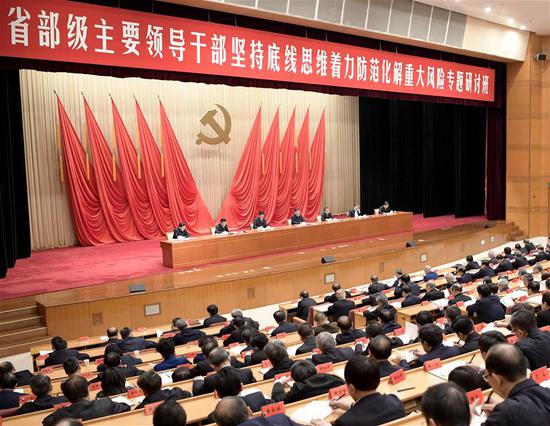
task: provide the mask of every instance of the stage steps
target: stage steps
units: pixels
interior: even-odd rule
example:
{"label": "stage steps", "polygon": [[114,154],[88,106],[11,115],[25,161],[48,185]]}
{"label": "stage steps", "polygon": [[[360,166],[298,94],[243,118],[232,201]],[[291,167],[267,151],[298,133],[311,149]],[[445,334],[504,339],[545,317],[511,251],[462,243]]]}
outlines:
{"label": "stage steps", "polygon": [[510,241],[519,241],[525,239],[529,238],[528,237],[514,222],[510,222],[507,224],[511,225],[510,231],[508,232],[507,236],[507,240]]}

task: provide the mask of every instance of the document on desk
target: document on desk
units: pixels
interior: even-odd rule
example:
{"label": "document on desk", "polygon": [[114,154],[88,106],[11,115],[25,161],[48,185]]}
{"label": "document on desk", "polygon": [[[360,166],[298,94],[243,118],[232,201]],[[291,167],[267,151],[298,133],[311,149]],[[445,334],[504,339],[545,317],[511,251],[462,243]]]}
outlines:
{"label": "document on desk", "polygon": [[162,384],[164,386],[168,384],[173,383],[172,377],[171,376],[171,372],[165,372],[159,374],[161,378]]}
{"label": "document on desk", "polygon": [[533,296],[529,298],[528,298],[527,302],[539,305],[543,304],[542,303],[542,294],[538,294],[538,295]]}
{"label": "document on desk", "polygon": [[405,326],[405,333],[409,336],[410,336],[411,341],[416,339],[418,336],[418,326],[415,324],[408,321],[406,321]]}
{"label": "document on desk", "polygon": [[508,294],[512,299],[518,299],[524,296],[527,296],[527,291],[521,290],[517,290],[513,292]]}
{"label": "document on desk", "polygon": [[441,368],[437,368],[429,371],[429,374],[431,374],[444,380],[447,381],[449,374],[456,368],[468,364],[464,361],[455,361],[449,363],[443,364]]}
{"label": "document on desk", "polygon": [[394,351],[401,355],[403,359],[404,359],[408,362],[411,362],[417,359],[416,355],[411,351],[401,350],[394,349]]}
{"label": "document on desk", "polygon": [[302,407],[298,409],[289,417],[296,422],[309,425],[313,419],[324,419],[328,417],[333,411],[329,404],[329,400],[323,400],[319,401],[313,401]]}
{"label": "document on desk", "polygon": [[476,300],[470,300],[465,302],[464,301],[464,306],[466,307],[472,305],[476,303]]}
{"label": "document on desk", "polygon": [[507,296],[503,296],[500,300],[503,305],[507,308],[512,306],[515,304],[511,296],[509,295],[505,295]]}
{"label": "document on desk", "polygon": [[119,396],[112,398],[112,402],[123,403],[131,407],[135,405],[137,405],[131,400],[124,396]]}
{"label": "document on desk", "polygon": [[242,351],[248,346],[244,345],[236,345],[238,346],[231,347],[229,350],[230,354],[234,356],[239,356]]}
{"label": "document on desk", "polygon": [[296,354],[297,349],[301,346],[299,345],[292,345],[287,348],[287,352],[289,356],[290,357],[294,357]]}
{"label": "document on desk", "polygon": [[437,306],[441,309],[442,309],[448,306],[449,302],[449,300],[444,298],[443,299],[439,299],[431,301],[431,303],[435,304]]}

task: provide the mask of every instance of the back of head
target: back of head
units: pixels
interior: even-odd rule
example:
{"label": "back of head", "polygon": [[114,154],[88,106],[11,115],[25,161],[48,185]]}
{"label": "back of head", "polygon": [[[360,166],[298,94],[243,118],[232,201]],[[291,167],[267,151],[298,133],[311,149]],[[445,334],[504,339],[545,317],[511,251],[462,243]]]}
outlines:
{"label": "back of head", "polygon": [[172,338],[161,338],[158,343],[156,347],[156,351],[164,358],[166,358],[170,356],[175,354],[175,346],[173,341]]}
{"label": "back of head", "polygon": [[125,384],[126,380],[124,375],[119,368],[108,368],[101,374],[101,387],[103,392],[105,396],[109,396],[121,394],[126,392]]}
{"label": "back of head", "polygon": [[470,334],[474,329],[474,324],[472,320],[467,316],[462,316],[458,317],[452,324],[452,330],[456,333],[460,333],[466,335]]}
{"label": "back of head", "polygon": [[487,353],[491,347],[497,344],[507,342],[505,337],[500,331],[492,330],[485,333],[480,334],[478,342],[481,353]]}
{"label": "back of head", "polygon": [[328,320],[327,319],[326,315],[322,312],[317,312],[314,317],[314,321],[321,324]]}
{"label": "back of head", "polygon": [[[251,345],[259,350],[263,350],[269,341],[268,337],[263,333],[257,333],[252,336],[251,341]],[[305,323],[308,325],[311,327],[310,323]]]}
{"label": "back of head", "polygon": [[441,344],[443,340],[443,333],[441,329],[437,326],[433,324],[426,324],[419,329],[419,339],[424,342],[428,344],[432,348],[433,348]]}
{"label": "back of head", "polygon": [[217,305],[213,304],[210,304],[207,308],[207,312],[212,316],[218,314],[218,309]]}
{"label": "back of head", "polygon": [[79,364],[79,360],[74,357],[70,357],[65,360],[63,364],[63,368],[67,376],[73,375],[74,374],[78,372],[80,366]]}
{"label": "back of head", "polygon": [[366,325],[365,332],[366,332],[366,336],[371,339],[376,336],[380,335],[384,335],[384,331],[382,326],[381,325],[378,321],[371,321]]}
{"label": "back of head", "polygon": [[281,310],[278,310],[274,312],[273,317],[277,323],[280,323],[286,320],[286,316],[285,312]]}
{"label": "back of head", "polygon": [[334,338],[330,333],[326,332],[322,332],[317,335],[315,339],[316,347],[322,352],[323,352],[336,346],[336,342]]}
{"label": "back of head", "polygon": [[532,312],[534,315],[534,306],[529,303],[522,302],[518,302],[511,306],[509,310],[510,315],[512,315],[516,312],[517,312],[521,310],[526,310]]}
{"label": "back of head", "polygon": [[334,293],[335,292],[341,288],[340,284],[339,283],[335,283],[332,285],[332,289]]}
{"label": "back of head", "polygon": [[404,285],[402,288],[402,292],[407,295],[411,293],[411,290],[409,285]]}
{"label": "back of head", "polygon": [[458,317],[462,315],[460,308],[455,305],[453,305],[447,307],[444,312],[446,317],[451,323],[455,321]]}
{"label": "back of head", "polygon": [[478,369],[470,365],[465,365],[454,368],[449,375],[448,378],[449,381],[454,383],[461,387],[466,393],[479,388],[484,389],[488,387],[488,385],[483,378]]}
{"label": "back of head", "polygon": [[220,366],[228,361],[229,361],[229,355],[225,349],[220,347],[219,347],[212,350],[209,355],[209,360],[212,366],[215,368]]}
{"label": "back of head", "polygon": [[394,319],[394,311],[393,311],[389,309],[382,309],[379,313],[379,317],[382,322],[385,323],[389,323],[393,321]]}
{"label": "back of head", "polygon": [[150,370],[141,374],[138,379],[137,382],[138,387],[143,390],[143,392],[147,395],[157,391],[161,389],[162,385],[162,380],[159,374],[157,374],[154,370]]}
{"label": "back of head", "polygon": [[460,284],[456,283],[451,286],[451,292],[456,292],[461,293],[462,291],[462,286]]}
{"label": "back of head", "polygon": [[344,290],[342,289],[338,289],[336,292],[336,297],[338,300],[342,300],[345,299],[346,295]]}
{"label": "back of head", "polygon": [[372,357],[377,360],[387,360],[390,356],[392,352],[391,341],[387,336],[383,335],[379,335],[370,340],[368,347],[369,348],[369,352]]}
{"label": "back of head", "polygon": [[36,397],[40,397],[45,396],[49,394],[51,389],[51,380],[49,376],[42,374],[35,374],[30,380],[30,387],[33,393]]}
{"label": "back of head", "polygon": [[469,262],[473,262],[473,256],[471,255],[467,255],[466,257],[466,261]]}
{"label": "back of head", "polygon": [[400,278],[403,283],[406,284],[410,282],[410,280],[411,280],[409,275],[407,274],[403,274]]}
{"label": "back of head", "polygon": [[238,309],[233,309],[231,312],[231,314],[232,318],[241,317],[243,316],[243,314],[242,310]]}
{"label": "back of head", "polygon": [[460,387],[453,383],[447,382],[435,385],[429,388],[422,397],[421,404],[422,411],[427,423],[431,418],[436,426],[469,426],[471,417],[469,404],[465,393]]}
{"label": "back of head", "polygon": [[349,317],[350,316],[340,316],[337,321],[337,324],[338,328],[342,331],[346,331],[351,329],[352,327],[352,323]]}
{"label": "back of head", "polygon": [[314,376],[317,372],[316,368],[310,360],[299,360],[294,363],[291,369],[291,376],[294,381],[299,383],[303,382],[310,377]]}
{"label": "back of head", "polygon": [[217,393],[219,398],[223,398],[227,396],[237,396],[241,390],[242,386],[242,382],[239,375],[232,369],[223,369],[215,376],[214,383],[214,388]]}
{"label": "back of head", "polygon": [[219,401],[214,412],[214,418],[218,426],[237,426],[246,421],[249,417],[248,408],[243,399],[237,396],[228,396]]}
{"label": "back of head", "polygon": [[540,284],[538,281],[534,281],[534,280],[529,282],[527,288],[533,292],[535,293],[539,293],[540,291]]}
{"label": "back of head", "polygon": [[190,379],[192,378],[192,374],[189,368],[182,366],[183,367],[179,367],[174,370],[171,377],[173,382],[178,382]]}
{"label": "back of head", "polygon": [[491,295],[492,293],[492,292],[488,284],[482,284],[478,286],[477,289],[478,294],[482,297],[487,297]]}
{"label": "back of head", "polygon": [[70,403],[74,403],[80,400],[87,398],[89,394],[88,389],[88,383],[86,379],[80,376],[72,376],[65,381],[62,385],[62,390],[64,395]]}
{"label": "back of head", "polygon": [[300,297],[303,298],[308,298],[309,296],[309,292],[306,290],[302,290],[300,293]]}
{"label": "back of head", "polygon": [[[548,293],[543,294],[542,299],[542,303],[543,303],[550,307],[550,292],[546,292]],[[547,288],[550,288],[550,283],[547,282]]]}
{"label": "back of head", "polygon": [[238,316],[233,319],[233,325],[238,328],[240,328],[244,326],[246,322],[246,321],[243,316]]}
{"label": "back of head", "polygon": [[17,385],[17,379],[14,373],[10,372],[5,372],[7,373],[3,373],[0,377],[0,388],[3,389],[9,389],[14,390]]}
{"label": "back of head", "polygon": [[436,285],[434,281],[428,281],[426,284],[426,289],[427,291],[434,290],[436,287]]}
{"label": "back of head", "polygon": [[358,391],[369,391],[376,390],[380,382],[380,370],[377,362],[368,357],[356,353],[345,365],[344,375],[345,380],[348,385],[353,385]]}
{"label": "back of head", "polygon": [[53,349],[56,350],[63,350],[67,348],[67,342],[62,338],[58,336],[51,338],[51,344]]}
{"label": "back of head", "polygon": [[489,349],[486,359],[486,370],[490,373],[497,374],[501,376],[506,380],[510,382],[516,382],[525,378],[528,366],[527,360],[521,351],[516,345],[504,344],[497,344]]}
{"label": "back of head", "polygon": [[272,364],[273,365],[277,365],[282,361],[288,358],[288,354],[285,346],[283,342],[278,340],[271,341],[265,346],[264,350],[267,357]]}
{"label": "back of head", "polygon": [[188,325],[186,320],[180,318],[180,319],[177,320],[174,325],[178,330],[182,331],[187,328]]}
{"label": "back of head", "polygon": [[536,319],[534,312],[526,309],[521,309],[514,313],[513,313],[510,321],[510,325],[513,332],[518,329],[523,331],[527,333],[535,328],[537,324]]}
{"label": "back of head", "polygon": [[203,341],[201,346],[201,350],[206,357],[208,357],[211,351],[216,348],[219,347],[217,339],[212,337],[213,336],[207,336]]}
{"label": "back of head", "polygon": [[106,331],[107,337],[110,338],[116,338],[118,334],[118,330],[116,327],[110,326]]}
{"label": "back of head", "polygon": [[433,315],[431,312],[423,310],[423,311],[418,312],[417,316],[416,317],[416,323],[418,326],[422,326],[428,324],[432,324],[434,321]]}
{"label": "back of head", "polygon": [[512,254],[511,253],[512,251],[510,247],[505,247],[503,250],[506,255]]}
{"label": "back of head", "polygon": [[313,335],[314,333],[313,327],[309,323],[305,322],[298,327],[298,333],[301,338],[305,340],[308,337]]}
{"label": "back of head", "polygon": [[108,352],[104,357],[104,366],[112,368],[117,367],[120,365],[121,361],[121,357],[118,353],[114,352]]}
{"label": "back of head", "polygon": [[12,372],[15,370],[14,366],[11,362],[7,361],[5,361],[0,363],[0,375],[7,372]]}
{"label": "back of head", "polygon": [[492,282],[490,277],[486,277],[485,276],[484,281],[487,281],[487,285],[488,285],[490,289],[492,294],[497,294],[499,291],[499,287],[497,283],[494,283]]}
{"label": "back of head", "polygon": [[127,339],[130,335],[131,333],[131,329],[129,327],[125,327],[120,330],[120,335],[122,339]]}
{"label": "back of head", "polygon": [[114,343],[112,343],[105,346],[104,355],[106,355],[110,352],[114,352],[118,354],[122,357],[123,353],[123,352],[118,344]]}
{"label": "back of head", "polygon": [[156,408],[154,412],[153,419],[153,426],[185,426],[187,421],[187,417],[184,409],[177,401],[173,400],[167,400]]}

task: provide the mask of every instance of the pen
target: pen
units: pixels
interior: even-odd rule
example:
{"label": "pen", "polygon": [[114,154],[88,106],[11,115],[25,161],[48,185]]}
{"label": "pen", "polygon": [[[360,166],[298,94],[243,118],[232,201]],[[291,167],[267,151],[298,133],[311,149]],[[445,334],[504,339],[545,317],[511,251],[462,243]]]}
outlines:
{"label": "pen", "polygon": [[468,362],[468,364],[471,364],[474,358],[476,357],[477,353],[474,353]]}
{"label": "pen", "polygon": [[490,400],[490,398],[491,398],[494,391],[494,389],[491,389],[491,390],[485,402],[485,404],[488,404]]}
{"label": "pen", "polygon": [[398,389],[397,392],[401,392],[415,389],[415,387],[410,387],[408,388]]}

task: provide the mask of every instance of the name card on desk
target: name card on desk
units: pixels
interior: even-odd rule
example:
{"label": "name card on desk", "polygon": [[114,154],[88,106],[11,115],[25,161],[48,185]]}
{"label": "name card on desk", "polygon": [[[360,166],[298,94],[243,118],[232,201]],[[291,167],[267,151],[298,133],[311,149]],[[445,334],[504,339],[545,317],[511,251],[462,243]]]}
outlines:
{"label": "name card on desk", "polygon": [[389,375],[389,383],[393,385],[394,385],[403,381],[406,379],[406,376],[403,369],[400,369]]}
{"label": "name card on desk", "polygon": [[531,376],[530,376],[532,380],[539,384],[545,381],[550,380],[550,375],[546,366],[543,366],[531,372]]}
{"label": "name card on desk", "polygon": [[43,368],[39,371],[43,374],[48,374],[53,372],[53,367],[46,367],[44,368]]}
{"label": "name card on desk", "polygon": [[94,373],[92,372],[86,372],[81,374],[82,377],[88,380],[93,378],[94,377]]}
{"label": "name card on desk", "polygon": [[284,414],[285,412],[285,407],[283,401],[273,404],[266,405],[262,407],[261,412],[262,416],[267,417],[269,417],[278,414]]}
{"label": "name card on desk", "polygon": [[512,336],[507,337],[507,342],[511,344],[515,344],[516,343],[518,339],[517,336],[514,335]]}
{"label": "name card on desk", "polygon": [[437,368],[441,368],[441,360],[440,358],[436,358],[432,360],[425,361],[423,365],[423,369],[428,372]]}
{"label": "name card on desk", "polygon": [[163,401],[159,401],[157,402],[145,405],[144,408],[144,413],[146,416],[151,415],[153,415],[155,410],[157,406],[158,406],[165,402]]}
{"label": "name card on desk", "polygon": [[277,380],[283,377],[291,377],[291,372],[289,371],[281,373],[275,375],[274,378],[276,380]]}
{"label": "name card on desk", "polygon": [[319,354],[321,353],[320,349],[316,348],[315,347],[312,351],[313,354]]}
{"label": "name card on desk", "polygon": [[475,324],[474,327],[475,332],[480,333],[487,325],[487,324],[482,322],[482,323]]}
{"label": "name card on desk", "polygon": [[540,331],[546,332],[550,332],[550,325],[540,328]]}
{"label": "name card on desk", "polygon": [[478,406],[483,404],[483,394],[481,388],[477,388],[477,389],[467,392],[467,397],[470,405],[472,405],[477,402]]}
{"label": "name card on desk", "polygon": [[366,346],[368,344],[369,340],[369,339],[365,337],[363,337],[355,339],[354,344],[356,345],[360,343]]}
{"label": "name card on desk", "polygon": [[406,330],[402,327],[401,327],[399,328],[398,328],[394,330],[394,334],[395,336],[399,336],[405,334]]}
{"label": "name card on desk", "polygon": [[329,389],[328,395],[328,399],[331,400],[349,395],[348,394],[347,384],[346,386],[345,384]]}
{"label": "name card on desk", "polygon": [[68,402],[64,402],[57,404],[56,403],[53,407],[54,411],[55,411],[61,408],[71,405],[71,403],[67,401]]}
{"label": "name card on desk", "polygon": [[261,364],[262,368],[272,368],[272,365],[270,361],[268,360],[263,360]]}
{"label": "name card on desk", "polygon": [[284,332],[280,333],[279,332],[276,336],[276,339],[282,339],[287,337],[287,334]]}
{"label": "name card on desk", "polygon": [[28,402],[34,401],[36,398],[36,396],[32,394],[30,395],[24,395],[19,397],[19,405],[22,405]]}
{"label": "name card on desk", "polygon": [[98,358],[95,360],[95,364],[98,365],[100,365],[104,363],[104,358],[102,357],[103,358]]}
{"label": "name card on desk", "polygon": [[428,301],[422,301],[421,304],[423,306],[429,305],[431,303]]}
{"label": "name card on desk", "polygon": [[326,362],[328,363],[323,363],[316,366],[317,372],[320,373],[327,373],[333,371],[333,364],[330,362]]}
{"label": "name card on desk", "polygon": [[90,391],[96,391],[101,389],[101,383],[99,382],[96,382],[89,384],[88,389]]}
{"label": "name card on desk", "polygon": [[229,348],[233,348],[234,347],[239,346],[239,344],[240,343],[237,342],[229,344]]}
{"label": "name card on desk", "polygon": [[128,398],[131,399],[137,398],[144,395],[142,390],[139,388],[136,388],[128,390]]}
{"label": "name card on desk", "polygon": [[79,339],[78,339],[80,343],[85,342],[89,342],[90,338],[87,336],[82,336],[84,337],[79,337]]}
{"label": "name card on desk", "polygon": [[165,333],[161,336],[164,338],[171,338],[175,336],[177,334],[174,332],[168,332],[170,333]]}

